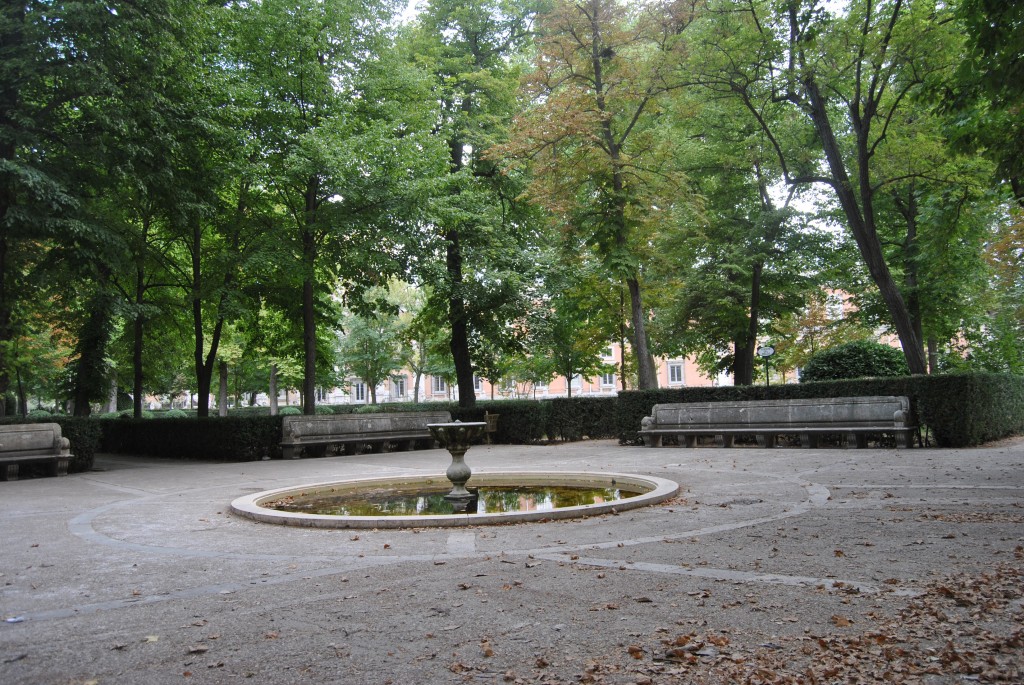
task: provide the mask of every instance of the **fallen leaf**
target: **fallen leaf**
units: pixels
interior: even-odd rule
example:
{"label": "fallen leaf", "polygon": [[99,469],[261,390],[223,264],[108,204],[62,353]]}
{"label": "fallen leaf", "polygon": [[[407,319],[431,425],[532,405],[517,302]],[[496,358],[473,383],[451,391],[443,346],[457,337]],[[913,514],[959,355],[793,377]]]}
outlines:
{"label": "fallen leaf", "polygon": [[159,636],[153,635],[149,635],[151,636],[147,636],[141,641],[144,643],[154,643],[158,641],[159,640]]}
{"label": "fallen leaf", "polygon": [[188,654],[201,654],[206,652],[210,649],[204,645],[196,645],[188,647]]}
{"label": "fallen leaf", "polygon": [[852,621],[847,618],[843,616],[837,615],[833,615],[831,618],[832,623],[838,627],[847,627],[852,625]]}

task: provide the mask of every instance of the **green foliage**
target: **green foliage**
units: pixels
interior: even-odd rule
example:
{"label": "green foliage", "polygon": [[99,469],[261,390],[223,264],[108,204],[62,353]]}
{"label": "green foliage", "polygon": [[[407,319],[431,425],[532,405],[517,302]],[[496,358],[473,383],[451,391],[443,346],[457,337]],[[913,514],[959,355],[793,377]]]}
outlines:
{"label": "green foliage", "polygon": [[106,452],[186,460],[229,461],[233,462],[259,460],[265,457],[279,456],[282,436],[280,417],[234,417],[138,420],[129,418],[117,421],[99,422],[95,425],[102,426],[102,449]]}
{"label": "green foliage", "polygon": [[549,401],[548,437],[569,442],[581,440],[585,437],[591,439],[604,439],[617,437],[616,429],[617,401],[615,397],[586,397],[584,398],[556,398]]}
{"label": "green foliage", "polygon": [[864,396],[908,396],[911,404],[911,420],[926,430],[940,447],[962,447],[980,444],[1024,431],[1024,377],[1011,374],[973,373],[826,381],[775,386],[718,387],[626,392],[618,395],[616,422],[620,444],[640,444],[639,431],[642,418],[651,414],[651,408],[657,403],[700,402]]}
{"label": "green foliage", "polygon": [[896,348],[869,340],[861,340],[847,343],[818,352],[811,357],[801,371],[801,382],[847,379],[870,377],[903,376],[909,374],[903,354]]}
{"label": "green foliage", "polygon": [[302,411],[298,407],[292,406],[287,406],[279,408],[279,415],[283,416],[288,415],[301,415]]}

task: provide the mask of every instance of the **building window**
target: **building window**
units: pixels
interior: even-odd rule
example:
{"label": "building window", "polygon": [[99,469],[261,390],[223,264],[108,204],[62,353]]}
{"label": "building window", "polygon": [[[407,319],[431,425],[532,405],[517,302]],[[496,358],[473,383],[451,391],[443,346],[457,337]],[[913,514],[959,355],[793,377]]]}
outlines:
{"label": "building window", "polygon": [[353,397],[356,402],[366,402],[366,385],[360,381],[356,381],[353,386]]}
{"label": "building window", "polygon": [[614,387],[615,383],[615,373],[605,373],[601,375],[601,383],[602,387]]}
{"label": "building window", "polygon": [[481,378],[475,375],[474,375],[473,379],[474,387],[475,392],[481,392],[483,389],[483,382]]}
{"label": "building window", "polygon": [[444,394],[447,392],[447,388],[445,380],[443,377],[436,376],[432,376],[431,382],[432,386],[432,394]]}
{"label": "building window", "polygon": [[668,367],[669,369],[669,384],[684,384],[684,367],[682,362],[670,362]]}
{"label": "building window", "polygon": [[401,398],[406,396],[406,376],[403,375],[393,378],[393,393],[396,398]]}
{"label": "building window", "polygon": [[612,359],[613,357],[613,351],[611,347],[606,347],[602,352],[602,354],[603,358],[608,359]]}

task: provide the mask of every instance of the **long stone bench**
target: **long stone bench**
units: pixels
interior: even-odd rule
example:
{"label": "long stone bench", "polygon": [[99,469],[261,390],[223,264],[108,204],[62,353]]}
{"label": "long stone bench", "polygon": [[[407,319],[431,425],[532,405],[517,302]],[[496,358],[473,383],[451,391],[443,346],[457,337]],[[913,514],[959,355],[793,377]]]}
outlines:
{"label": "long stone bench", "polygon": [[0,480],[18,480],[20,464],[45,462],[50,476],[66,476],[71,457],[69,440],[61,436],[61,426],[56,423],[39,423],[35,424],[0,425]]}
{"label": "long stone bench", "polygon": [[868,434],[890,434],[895,436],[897,447],[912,447],[916,427],[909,425],[910,406],[908,397],[882,396],[664,404],[654,405],[651,416],[642,419],[640,434],[649,447],[661,446],[664,436],[676,436],[682,446],[693,447],[698,436],[714,436],[718,446],[731,447],[736,436],[754,435],[761,446],[774,447],[780,434],[798,434],[803,447],[817,447],[819,436],[826,434],[840,435],[845,446],[866,447]]}
{"label": "long stone bench", "polygon": [[368,445],[376,452],[388,451],[393,442],[401,450],[414,448],[417,441],[433,440],[427,424],[451,422],[450,412],[425,411],[421,412],[405,412],[301,416],[283,416],[282,454],[285,459],[299,458],[302,452],[322,455],[329,445],[342,445],[348,455]]}

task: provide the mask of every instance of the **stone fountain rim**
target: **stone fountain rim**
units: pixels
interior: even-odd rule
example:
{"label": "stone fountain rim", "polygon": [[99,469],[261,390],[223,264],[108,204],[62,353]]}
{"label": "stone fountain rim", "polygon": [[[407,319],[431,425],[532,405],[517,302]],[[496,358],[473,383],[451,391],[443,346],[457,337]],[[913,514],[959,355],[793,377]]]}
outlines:
{"label": "stone fountain rim", "polygon": [[474,471],[469,486],[514,484],[523,486],[555,483],[565,485],[625,485],[651,489],[634,497],[613,502],[574,506],[545,511],[407,516],[340,516],[279,511],[263,507],[260,503],[298,492],[304,493],[329,488],[352,490],[377,485],[443,485],[448,482],[444,474],[426,474],[386,477],[366,477],[297,485],[259,492],[237,498],[231,504],[232,513],[264,523],[317,528],[417,528],[493,525],[589,517],[653,505],[670,498],[678,492],[679,486],[676,482],[653,476],[612,472],[490,471],[482,470]]}

